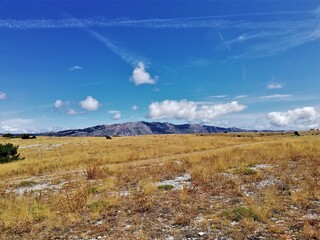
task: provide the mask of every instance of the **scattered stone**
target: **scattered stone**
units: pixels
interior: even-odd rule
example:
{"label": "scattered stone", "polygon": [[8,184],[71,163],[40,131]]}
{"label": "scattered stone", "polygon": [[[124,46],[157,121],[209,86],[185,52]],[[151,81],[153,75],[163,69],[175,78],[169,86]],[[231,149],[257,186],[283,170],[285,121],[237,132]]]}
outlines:
{"label": "scattered stone", "polygon": [[169,185],[173,186],[172,190],[182,190],[185,186],[189,187],[191,184],[191,178],[190,174],[186,173],[184,175],[176,177],[176,178],[171,180],[167,180],[156,183],[157,186],[162,186]]}
{"label": "scattered stone", "polygon": [[276,179],[275,178],[271,176],[271,177],[268,178],[262,181],[257,183],[256,185],[259,189],[269,186],[277,184],[281,182],[280,180]]}
{"label": "scattered stone", "polygon": [[27,145],[19,147],[21,149],[25,149],[39,147],[42,145],[40,144],[30,144],[32,145]]}
{"label": "scattered stone", "polygon": [[252,167],[250,167],[250,169],[255,170],[261,170],[273,168],[273,165],[267,164],[258,164]]}
{"label": "scattered stone", "polygon": [[22,195],[26,193],[31,192],[39,191],[47,189],[56,190],[60,190],[66,182],[63,182],[59,184],[55,185],[53,185],[49,182],[45,183],[40,183],[30,186],[20,187],[16,189],[10,189],[6,190],[6,193],[10,193],[10,192],[14,193],[18,195]]}
{"label": "scattered stone", "polygon": [[130,194],[130,192],[128,191],[120,191],[119,196],[126,197],[124,196],[129,196]]}
{"label": "scattered stone", "polygon": [[303,218],[300,219],[305,220],[320,220],[320,215],[316,214],[307,214],[301,217]]}
{"label": "scattered stone", "polygon": [[241,187],[240,187],[243,192],[247,197],[250,196],[254,195],[255,193],[253,191],[249,191],[245,185],[241,185]]}
{"label": "scattered stone", "polygon": [[103,224],[103,220],[100,220],[96,222],[95,225],[102,225]]}

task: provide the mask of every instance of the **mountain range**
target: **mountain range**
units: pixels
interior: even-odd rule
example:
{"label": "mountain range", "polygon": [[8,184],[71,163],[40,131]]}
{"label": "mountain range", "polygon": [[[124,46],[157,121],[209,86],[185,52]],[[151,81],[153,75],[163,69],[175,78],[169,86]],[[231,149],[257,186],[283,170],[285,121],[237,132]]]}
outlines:
{"label": "mountain range", "polygon": [[131,136],[153,134],[176,134],[199,133],[206,133],[229,132],[243,132],[247,130],[236,128],[227,128],[197,124],[186,124],[176,125],[171,123],[151,122],[147,122],[142,121],[138,122],[129,122],[120,124],[104,125],[99,125],[82,129],[78,129],[66,130],[57,132],[45,133],[40,135],[59,136]]}

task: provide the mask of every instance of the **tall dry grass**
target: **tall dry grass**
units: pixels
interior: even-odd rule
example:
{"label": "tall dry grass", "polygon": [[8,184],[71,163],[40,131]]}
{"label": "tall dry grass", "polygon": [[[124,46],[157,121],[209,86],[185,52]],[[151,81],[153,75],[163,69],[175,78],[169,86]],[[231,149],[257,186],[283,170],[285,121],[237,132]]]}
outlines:
{"label": "tall dry grass", "polygon": [[[21,146],[21,154],[26,160],[0,165],[0,239],[32,239],[41,233],[43,239],[62,237],[66,239],[73,237],[89,238],[105,235],[110,239],[144,239],[165,239],[168,234],[176,239],[182,239],[189,236],[197,237],[198,232],[205,232],[207,238],[227,237],[235,239],[256,238],[263,236],[267,239],[280,239],[284,237],[300,239],[315,239],[320,237],[318,232],[320,221],[315,217],[320,216],[319,208],[320,194],[320,138],[316,135],[297,137],[279,134],[262,135],[258,134],[244,134],[240,137],[232,134],[225,134],[198,136],[194,135],[169,135],[114,138],[111,142],[101,138],[50,138],[42,137],[30,140],[13,139],[14,143]],[[173,179],[186,173],[191,175],[190,186],[180,190],[170,190],[173,188],[158,188],[156,184],[161,181]],[[53,185],[64,184],[58,189],[45,189],[18,195],[7,190],[20,188],[27,182],[36,184],[44,182]]]}

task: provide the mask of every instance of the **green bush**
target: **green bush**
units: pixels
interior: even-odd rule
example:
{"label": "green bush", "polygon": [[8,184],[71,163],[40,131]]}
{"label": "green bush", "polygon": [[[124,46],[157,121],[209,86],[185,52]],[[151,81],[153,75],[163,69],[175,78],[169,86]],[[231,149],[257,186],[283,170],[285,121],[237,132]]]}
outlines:
{"label": "green bush", "polygon": [[250,208],[239,206],[241,207],[236,207],[230,210],[225,210],[222,214],[222,215],[230,220],[239,222],[241,220],[245,218],[247,219],[251,219],[255,221],[259,221],[259,219],[258,215],[254,212],[252,208]]}
{"label": "green bush", "polygon": [[6,163],[19,160],[21,159],[19,154],[18,151],[19,146],[15,146],[11,143],[6,143],[8,144],[0,144],[0,164]]}
{"label": "green bush", "polygon": [[9,133],[5,134],[3,134],[2,137],[9,138],[14,138],[14,135]]}
{"label": "green bush", "polygon": [[21,139],[36,139],[36,136],[32,136],[29,134],[23,134],[21,137]]}

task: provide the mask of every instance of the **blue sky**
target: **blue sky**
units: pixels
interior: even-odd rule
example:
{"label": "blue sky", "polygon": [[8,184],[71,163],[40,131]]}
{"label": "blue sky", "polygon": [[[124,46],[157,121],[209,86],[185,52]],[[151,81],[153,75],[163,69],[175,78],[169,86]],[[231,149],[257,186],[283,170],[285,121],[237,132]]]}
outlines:
{"label": "blue sky", "polygon": [[239,127],[247,129],[307,129],[320,127],[320,0],[282,1],[262,0],[240,1],[76,1],[8,1],[0,0],[0,132],[35,132],[76,128],[133,121],[156,121],[178,123],[200,123],[225,127]]}

